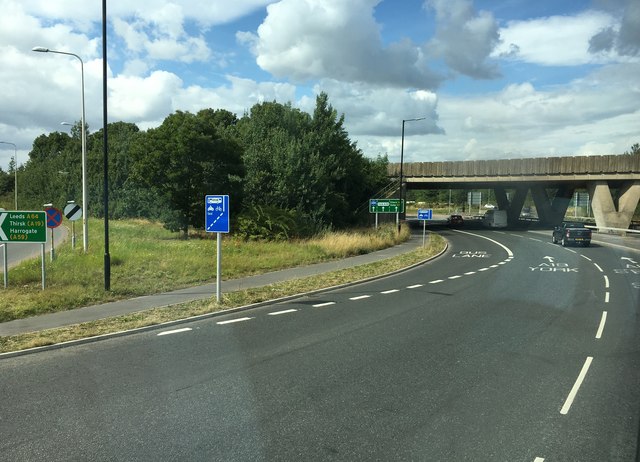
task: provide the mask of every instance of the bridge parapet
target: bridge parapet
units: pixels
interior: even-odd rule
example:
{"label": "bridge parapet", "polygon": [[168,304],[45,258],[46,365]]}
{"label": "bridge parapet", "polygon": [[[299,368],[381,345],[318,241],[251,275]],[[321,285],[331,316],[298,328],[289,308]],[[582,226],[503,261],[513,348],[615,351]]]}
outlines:
{"label": "bridge parapet", "polygon": [[[462,161],[405,163],[403,167],[403,176],[410,177],[494,177],[551,176],[555,175],[640,174],[640,156],[632,155],[605,155],[601,156],[579,156],[536,158]],[[389,176],[399,176],[400,164],[389,164],[388,169]]]}

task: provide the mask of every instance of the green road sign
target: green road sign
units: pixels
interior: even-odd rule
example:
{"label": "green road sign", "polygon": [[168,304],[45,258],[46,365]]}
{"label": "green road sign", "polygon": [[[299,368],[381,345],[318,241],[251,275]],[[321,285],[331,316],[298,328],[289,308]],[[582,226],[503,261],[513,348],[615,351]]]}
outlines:
{"label": "green road sign", "polygon": [[396,199],[370,199],[369,206],[369,213],[400,213],[404,212],[404,200]]}
{"label": "green road sign", "polygon": [[47,228],[46,213],[43,211],[4,211],[0,213],[0,242],[31,243],[46,243]]}

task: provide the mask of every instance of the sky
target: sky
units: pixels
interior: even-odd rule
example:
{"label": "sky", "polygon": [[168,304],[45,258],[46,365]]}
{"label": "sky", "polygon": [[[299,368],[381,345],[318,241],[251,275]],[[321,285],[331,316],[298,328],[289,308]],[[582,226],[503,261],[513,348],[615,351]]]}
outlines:
{"label": "sky", "polygon": [[[203,108],[226,109],[242,117],[256,102],[275,101],[312,112],[318,92],[327,92],[330,104],[343,116],[350,137],[368,158],[386,154],[391,162],[399,162],[403,119],[423,119],[405,122],[404,159],[410,162],[621,154],[640,141],[640,0],[233,0],[107,0],[108,122],[133,122],[144,130],[160,125],[165,117],[178,110],[196,112]],[[16,144],[18,164],[26,162],[34,140],[38,135],[70,129],[60,122],[75,122],[81,119],[81,61],[73,56],[32,52],[35,46],[77,54],[84,63],[86,119],[91,133],[102,128],[102,13],[100,0],[0,0],[0,141]],[[0,143],[0,166],[6,171],[14,152],[13,145]]]}

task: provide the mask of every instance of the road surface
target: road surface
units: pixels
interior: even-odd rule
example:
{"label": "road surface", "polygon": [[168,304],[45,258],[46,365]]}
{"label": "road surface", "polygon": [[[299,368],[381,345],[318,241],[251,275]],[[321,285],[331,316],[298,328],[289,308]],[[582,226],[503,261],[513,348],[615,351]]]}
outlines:
{"label": "road surface", "polygon": [[637,459],[640,406],[640,326],[638,320],[640,293],[640,255],[635,251],[595,244],[588,248],[564,248],[550,243],[550,236],[523,231],[444,230],[451,244],[447,253],[435,261],[391,277],[234,314],[94,343],[0,360],[0,452],[7,461],[53,460],[293,460],[566,461],[632,461]]}

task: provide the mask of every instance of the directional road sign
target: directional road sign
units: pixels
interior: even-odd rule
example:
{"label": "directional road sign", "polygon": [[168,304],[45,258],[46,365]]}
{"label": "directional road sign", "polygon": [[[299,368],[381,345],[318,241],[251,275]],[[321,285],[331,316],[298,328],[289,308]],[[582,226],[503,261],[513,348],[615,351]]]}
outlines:
{"label": "directional road sign", "polygon": [[418,219],[421,220],[432,220],[432,209],[419,209],[418,212]]}
{"label": "directional road sign", "polygon": [[369,206],[369,213],[400,213],[404,212],[404,200],[396,199],[370,199]]}
{"label": "directional road sign", "polygon": [[42,211],[6,211],[0,213],[0,242],[31,243],[46,243],[46,232],[47,228],[46,223],[46,214]]}
{"label": "directional road sign", "polygon": [[54,207],[48,207],[45,209],[46,217],[46,226],[49,228],[55,228],[59,226],[62,222],[62,212],[58,209]]}
{"label": "directional road sign", "polygon": [[205,195],[205,231],[207,232],[230,233],[229,214],[229,195]]}

